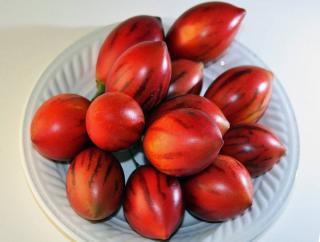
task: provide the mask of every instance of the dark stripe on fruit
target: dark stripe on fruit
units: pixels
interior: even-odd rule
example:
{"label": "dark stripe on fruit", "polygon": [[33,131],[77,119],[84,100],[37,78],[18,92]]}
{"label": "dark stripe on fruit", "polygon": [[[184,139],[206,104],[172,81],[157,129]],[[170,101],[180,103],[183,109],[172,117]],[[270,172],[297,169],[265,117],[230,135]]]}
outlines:
{"label": "dark stripe on fruit", "polygon": [[138,178],[140,182],[140,184],[144,194],[144,196],[151,209],[153,208],[152,203],[153,203],[148,189],[147,184],[145,177],[141,174],[140,175],[139,173]]}
{"label": "dark stripe on fruit", "polygon": [[244,75],[246,75],[252,72],[252,69],[248,68],[247,69],[239,70],[241,71],[236,71],[236,72],[232,74],[222,82],[220,86],[218,86],[215,92],[216,93],[221,89],[226,86],[233,82],[238,80],[238,79]]}
{"label": "dark stripe on fruit", "polygon": [[72,185],[75,186],[76,186],[76,180],[75,175],[76,177],[75,168],[75,162],[72,162],[72,163],[69,169],[71,170],[72,181]]}
{"label": "dark stripe on fruit", "polygon": [[116,40],[118,36],[119,32],[117,29],[113,34],[112,38],[110,42],[109,49],[112,49],[114,45],[117,41]]}
{"label": "dark stripe on fruit", "polygon": [[112,163],[114,162],[110,162],[106,172],[103,180],[103,184],[105,184],[106,181],[108,176],[109,176],[114,164]]}
{"label": "dark stripe on fruit", "polygon": [[139,25],[138,26],[138,22],[134,22],[130,27],[127,33],[127,36],[129,36],[133,33],[134,33],[136,29],[137,29]]}
{"label": "dark stripe on fruit", "polygon": [[94,154],[94,150],[90,149],[92,150],[89,150],[88,156],[88,160],[89,160],[87,164],[87,170],[89,170],[90,169]]}
{"label": "dark stripe on fruit", "polygon": [[181,71],[181,72],[172,78],[171,83],[173,83],[177,81],[177,80],[181,78],[186,74],[188,73],[185,71]]}
{"label": "dark stripe on fruit", "polygon": [[97,159],[96,166],[93,173],[92,174],[89,180],[89,186],[90,188],[92,184],[94,179],[97,175],[100,167],[101,167],[102,156],[103,155],[99,154]]}
{"label": "dark stripe on fruit", "polygon": [[188,130],[189,129],[191,129],[195,126],[191,124],[183,121],[184,120],[178,119],[180,118],[171,117],[171,121],[172,120],[177,123],[184,128]]}
{"label": "dark stripe on fruit", "polygon": [[136,91],[133,97],[135,98],[133,99],[136,99],[140,97],[143,92],[144,92],[149,81],[148,81],[150,76],[152,72],[150,71],[149,70],[146,74],[146,76],[143,80],[139,87]]}
{"label": "dark stripe on fruit", "polygon": [[160,175],[157,171],[155,174],[156,174],[157,184],[157,188],[159,192],[163,198],[164,200],[166,196],[166,195],[161,189],[160,179]]}

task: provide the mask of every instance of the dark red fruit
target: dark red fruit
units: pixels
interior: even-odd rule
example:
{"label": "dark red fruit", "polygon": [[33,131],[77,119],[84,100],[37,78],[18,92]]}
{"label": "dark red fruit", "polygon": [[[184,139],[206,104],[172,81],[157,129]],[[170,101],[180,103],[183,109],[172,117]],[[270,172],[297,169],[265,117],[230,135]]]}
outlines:
{"label": "dark red fruit", "polygon": [[211,221],[223,221],[231,218],[243,212],[251,206],[253,197],[253,186],[251,178],[245,167],[239,162],[231,157],[219,155],[215,161],[206,169],[199,173],[191,177],[189,177],[182,183],[182,187],[187,209],[195,216],[204,220]]}
{"label": "dark red fruit", "polygon": [[33,144],[37,151],[47,158],[59,161],[63,161],[71,159],[85,147],[89,140],[86,130],[85,121],[86,113],[90,103],[86,98],[75,94],[59,94],[49,99],[40,106],[33,118],[31,125],[31,139]]}
{"label": "dark red fruit", "polygon": [[187,94],[194,94],[199,95],[201,91],[203,74],[202,75],[203,68],[203,64],[198,62],[194,62],[189,60],[184,59],[180,59],[172,62],[172,73],[171,80],[167,96],[167,98],[170,98]]}
{"label": "dark red fruit", "polygon": [[116,151],[127,148],[134,144],[140,137],[144,128],[144,114],[138,103],[129,96],[122,93],[114,93],[108,92],[96,98],[89,107],[86,118],[86,125],[88,133],[93,143],[103,150],[110,151]]}
{"label": "dark red fruit", "polygon": [[178,180],[175,178],[167,176],[159,172],[155,169],[149,166],[143,166],[138,168],[131,175],[127,183],[126,188],[124,203],[123,202],[125,216],[128,222],[133,229],[140,234],[145,237],[153,239],[159,239],[163,240],[168,239],[177,228],[180,225],[184,211],[181,188]]}
{"label": "dark red fruit", "polygon": [[177,19],[168,32],[166,39],[171,56],[174,59],[179,59],[183,58],[206,63],[217,59],[226,49],[230,45],[236,34],[245,15],[245,10],[234,6],[230,4],[221,2],[207,2],[195,6],[185,12]]}
{"label": "dark red fruit", "polygon": [[112,66],[118,57],[126,50],[130,47],[141,42],[146,41],[161,41],[164,39],[164,35],[161,20],[160,18],[151,16],[142,15],[138,16],[132,17],[122,22],[112,30],[105,40],[101,47],[97,61],[96,68],[96,76],[97,80],[101,83],[105,83]]}
{"label": "dark red fruit", "polygon": [[145,154],[153,166],[163,173],[174,176],[186,176],[194,174],[206,168],[216,157],[222,146],[223,142],[221,133],[218,127],[210,118],[207,114],[199,110],[188,108],[184,108],[174,110],[165,114],[151,124],[148,128],[145,134],[143,144]]}
{"label": "dark red fruit", "polygon": [[272,168],[275,163],[277,163],[284,154],[286,149],[276,135],[266,128],[260,125],[240,125],[232,128],[228,131],[224,137],[225,143],[221,151],[222,154],[230,155],[238,160],[243,163],[253,177],[258,176],[264,173]]}
{"label": "dark red fruit", "polygon": [[162,41],[153,42],[149,41],[137,44],[125,51],[117,60],[113,66],[108,76],[106,83],[106,91],[116,91],[125,93],[135,99],[142,107],[145,111],[149,110],[154,106],[158,104],[162,99],[166,97],[171,76],[171,63],[166,44]]}
{"label": "dark red fruit", "polygon": [[187,94],[189,95],[185,95],[173,98],[163,103],[156,109],[154,113],[153,112],[147,121],[147,127],[156,120],[165,114],[173,110],[184,108],[191,108],[199,110],[205,112],[219,128],[222,134],[222,135],[229,129],[230,125],[228,121],[225,117],[221,110],[212,102],[205,98],[197,95]]}
{"label": "dark red fruit", "polygon": [[269,71],[259,67],[253,66],[240,66],[228,70],[222,74],[213,82],[205,93],[205,97],[215,103],[222,111],[228,120],[232,125],[249,123],[248,124],[257,122],[264,113],[268,106],[271,95],[273,74]]}
{"label": "dark red fruit", "polygon": [[125,183],[123,171],[121,166],[117,159],[111,154],[98,149],[99,148],[89,148],[80,152],[72,162],[67,172],[66,183],[67,195],[72,208],[82,217],[89,220],[101,220],[113,214],[120,206]]}

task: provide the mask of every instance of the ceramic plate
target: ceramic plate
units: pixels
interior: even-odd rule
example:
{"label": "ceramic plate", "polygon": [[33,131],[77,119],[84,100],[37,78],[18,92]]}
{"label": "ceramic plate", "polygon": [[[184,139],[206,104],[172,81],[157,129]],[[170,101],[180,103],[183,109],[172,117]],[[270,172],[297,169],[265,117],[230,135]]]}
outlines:
{"label": "ceramic plate", "polygon": [[[21,133],[23,160],[23,164],[28,182],[37,201],[48,216],[69,236],[74,240],[95,241],[131,242],[136,241],[148,241],[131,230],[124,219],[122,209],[112,218],[102,223],[92,223],[77,216],[70,206],[66,197],[65,180],[67,165],[55,163],[39,155],[32,147],[29,130],[33,115],[39,106],[50,97],[57,94],[68,92],[81,94],[91,99],[95,91],[95,65],[99,49],[107,33],[111,31],[114,25],[110,25],[86,36],[61,53],[49,66],[38,81],[31,94],[25,110],[23,125]],[[275,132],[287,148],[287,153],[273,169],[262,176],[254,180],[254,199],[252,207],[240,216],[222,223],[208,223],[198,220],[186,213],[181,227],[170,240],[187,242],[202,241],[221,242],[250,241],[268,227],[279,213],[291,189],[294,179],[298,162],[299,144],[297,127],[293,111],[289,99],[279,81],[275,77],[271,101],[267,111],[261,122]],[[232,67],[242,65],[255,65],[267,68],[263,62],[253,53],[236,40],[223,56],[216,62],[205,68],[204,73],[204,90],[219,74]],[[121,160],[127,179],[134,166],[127,152],[120,152],[115,155]],[[138,153],[135,158],[141,162],[144,160],[142,154]]]}

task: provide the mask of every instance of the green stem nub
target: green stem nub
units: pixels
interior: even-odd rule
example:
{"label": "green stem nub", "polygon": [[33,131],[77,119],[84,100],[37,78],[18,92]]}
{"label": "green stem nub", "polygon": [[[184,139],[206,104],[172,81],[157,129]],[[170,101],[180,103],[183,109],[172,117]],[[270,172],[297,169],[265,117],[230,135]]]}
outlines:
{"label": "green stem nub", "polygon": [[96,80],[96,86],[97,90],[95,95],[92,99],[91,101],[92,101],[98,97],[98,96],[102,95],[105,91],[105,86],[103,82],[102,81]]}

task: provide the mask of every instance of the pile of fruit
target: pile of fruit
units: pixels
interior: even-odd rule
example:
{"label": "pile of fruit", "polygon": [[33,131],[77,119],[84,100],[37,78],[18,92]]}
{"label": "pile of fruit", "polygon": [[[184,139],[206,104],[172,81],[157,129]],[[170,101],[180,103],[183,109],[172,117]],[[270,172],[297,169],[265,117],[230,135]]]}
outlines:
{"label": "pile of fruit", "polygon": [[[224,221],[242,213],[251,206],[253,198],[252,178],[267,172],[285,154],[285,148],[278,138],[268,129],[256,123],[267,109],[272,90],[272,72],[256,66],[239,66],[228,70],[216,78],[206,91],[204,96],[200,96],[202,85],[204,65],[216,61],[231,43],[245,15],[245,10],[223,2],[209,2],[195,6],[184,13],[176,20],[165,37],[160,17],[138,16],[130,18],[116,26],[103,43],[96,63],[97,93],[92,101],[76,94],[65,93],[52,97],[41,105],[33,117],[31,128],[31,138],[35,149],[44,156],[55,161],[71,161],[66,178],[66,189],[69,203],[78,215],[89,220],[102,220],[114,214],[122,204],[125,217],[132,229],[143,236],[154,239],[167,239],[179,228],[185,209],[198,218],[208,221]],[[111,152],[129,149],[141,144],[149,164],[136,167],[125,185],[124,173],[120,163]]]}

